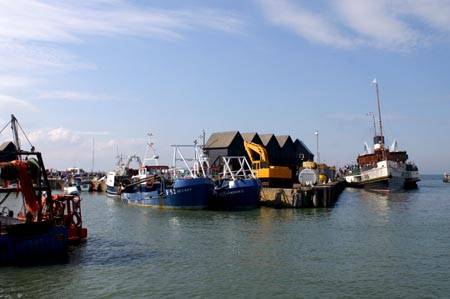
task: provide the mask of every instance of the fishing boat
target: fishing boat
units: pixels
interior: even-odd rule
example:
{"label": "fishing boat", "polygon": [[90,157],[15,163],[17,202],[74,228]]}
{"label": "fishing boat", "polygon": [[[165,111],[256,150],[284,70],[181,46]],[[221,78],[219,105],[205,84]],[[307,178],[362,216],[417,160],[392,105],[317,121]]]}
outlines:
{"label": "fishing boat", "polygon": [[83,192],[88,192],[92,190],[92,182],[89,178],[85,178],[75,182],[80,191]]}
{"label": "fishing boat", "polygon": [[149,134],[149,141],[147,144],[147,149],[144,158],[140,167],[137,174],[132,176],[130,181],[125,185],[122,186],[122,193],[127,194],[128,198],[132,193],[134,197],[139,197],[143,194],[156,192],[156,194],[159,194],[161,190],[163,182],[167,182],[169,177],[169,167],[165,165],[159,165],[159,156],[157,156],[154,149],[154,145],[151,139],[152,135],[153,134]]}
{"label": "fishing boat", "polygon": [[[149,166],[144,166],[147,173],[125,186],[121,194],[122,202],[126,204],[166,209],[206,209],[213,192],[214,183],[208,173],[208,161],[200,152],[200,147],[195,143],[193,146],[189,145],[172,145],[174,150],[173,167],[157,165]],[[189,159],[183,152],[192,148],[194,157]],[[180,162],[182,162],[182,166],[179,166]]]}
{"label": "fishing boat", "polygon": [[75,195],[81,192],[86,192],[91,191],[92,186],[92,182],[90,178],[88,173],[81,168],[77,167],[73,167],[65,169],[64,185],[64,189],[65,193]]}
{"label": "fishing boat", "polygon": [[223,165],[223,169],[216,186],[214,190],[214,194],[209,207],[215,210],[242,210],[253,209],[259,207],[260,201],[261,183],[252,170],[245,156],[223,156],[222,159]]}
{"label": "fishing boat", "polygon": [[374,143],[373,150],[365,143],[365,153],[357,156],[357,164],[351,167],[345,178],[348,185],[352,187],[361,187],[372,191],[389,192],[394,192],[406,189],[417,188],[417,182],[420,181],[418,168],[414,163],[408,160],[408,155],[406,151],[399,151],[398,146],[396,141],[392,144],[390,148],[386,147],[382,124],[379,94],[378,84],[375,79],[372,83],[376,85],[376,91],[378,107],[379,125],[379,135],[376,131],[375,118],[374,116],[374,125],[375,135],[373,139]]}
{"label": "fishing boat", "polygon": [[81,198],[77,196],[62,194],[53,195],[50,187],[41,153],[36,150],[30,143],[30,151],[22,150],[19,138],[19,124],[13,114],[11,118],[12,137],[13,141],[5,142],[6,145],[0,147],[0,261],[0,265],[7,265],[19,263],[31,263],[57,259],[64,256],[67,252],[69,244],[81,241],[87,237],[87,229],[82,226]]}
{"label": "fishing boat", "polygon": [[116,158],[118,158],[118,162],[115,170],[107,173],[106,178],[106,194],[110,196],[116,197],[120,197],[122,191],[125,185],[130,184],[132,175],[133,177],[138,171],[137,169],[131,168],[130,169],[130,165],[132,161],[136,161],[138,164],[138,169],[142,166],[142,163],[140,157],[135,155],[129,156],[126,163],[123,163],[122,154]]}

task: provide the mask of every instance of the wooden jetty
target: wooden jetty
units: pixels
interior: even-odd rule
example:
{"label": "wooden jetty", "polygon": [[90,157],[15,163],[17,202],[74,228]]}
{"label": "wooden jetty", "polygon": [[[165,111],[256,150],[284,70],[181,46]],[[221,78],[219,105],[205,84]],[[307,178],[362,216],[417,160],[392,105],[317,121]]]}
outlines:
{"label": "wooden jetty", "polygon": [[323,184],[319,184],[312,186],[301,186],[300,184],[296,184],[293,188],[284,189],[276,188],[264,188],[261,192],[261,205],[278,208],[324,208],[331,207],[337,200],[340,193],[342,192],[346,185],[344,179]]}

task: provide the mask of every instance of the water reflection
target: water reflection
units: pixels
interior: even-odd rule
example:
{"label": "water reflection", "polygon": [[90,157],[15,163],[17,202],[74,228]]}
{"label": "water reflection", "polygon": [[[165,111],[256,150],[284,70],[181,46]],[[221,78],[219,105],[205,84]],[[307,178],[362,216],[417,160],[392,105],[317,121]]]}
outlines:
{"label": "water reflection", "polygon": [[445,298],[449,293],[448,279],[450,271],[449,241],[448,234],[450,204],[447,185],[438,180],[431,182],[424,180],[418,191],[391,195],[379,194],[348,188],[340,196],[335,207],[328,209],[275,209],[263,207],[254,211],[232,212],[208,211],[175,211],[150,209],[123,205],[118,201],[95,194],[83,195],[83,218],[89,230],[88,241],[71,251],[69,262],[61,264],[19,268],[3,268],[0,274],[0,298],[59,298],[70,295],[82,298],[246,298],[356,298],[369,297],[392,298],[426,297],[430,294],[437,298]]}
{"label": "water reflection", "polygon": [[392,193],[385,193],[373,192],[361,189],[353,189],[349,188],[345,192],[351,194],[351,197],[359,201],[367,208],[381,215],[386,215],[390,209],[405,210],[409,209],[410,205],[409,203],[413,197],[417,194],[418,190],[409,190],[404,192]]}

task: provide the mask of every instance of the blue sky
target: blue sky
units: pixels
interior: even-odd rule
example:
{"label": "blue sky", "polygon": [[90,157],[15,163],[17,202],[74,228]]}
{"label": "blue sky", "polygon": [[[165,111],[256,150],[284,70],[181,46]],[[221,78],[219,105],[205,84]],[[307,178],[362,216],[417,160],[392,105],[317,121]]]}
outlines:
{"label": "blue sky", "polygon": [[322,162],[339,166],[354,162],[365,142],[372,143],[373,121],[367,112],[377,112],[375,87],[371,83],[375,77],[379,83],[384,131],[388,144],[397,140],[400,149],[408,151],[410,159],[417,163],[422,173],[450,172],[450,120],[450,0],[389,0],[369,1],[353,0],[305,1],[281,0],[213,1],[119,1],[44,1],[0,0],[0,126],[4,126],[13,114],[17,117],[32,143],[44,156],[46,167],[61,169],[74,166],[107,171],[114,169],[117,154],[143,156],[146,150],[147,134],[151,132],[161,163],[172,164],[172,144],[191,144],[205,130],[207,139],[214,132],[231,131],[269,133],[300,138],[314,153],[316,149],[315,130],[319,131],[319,154]]}

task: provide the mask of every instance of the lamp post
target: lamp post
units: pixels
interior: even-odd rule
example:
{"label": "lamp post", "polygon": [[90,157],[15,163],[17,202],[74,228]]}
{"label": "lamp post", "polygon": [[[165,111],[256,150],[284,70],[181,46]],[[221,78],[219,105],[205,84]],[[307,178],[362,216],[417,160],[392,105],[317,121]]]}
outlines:
{"label": "lamp post", "polygon": [[319,134],[318,130],[315,131],[316,139],[316,160],[318,164],[320,163],[319,152]]}

